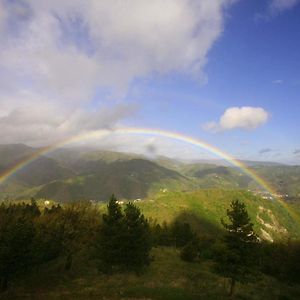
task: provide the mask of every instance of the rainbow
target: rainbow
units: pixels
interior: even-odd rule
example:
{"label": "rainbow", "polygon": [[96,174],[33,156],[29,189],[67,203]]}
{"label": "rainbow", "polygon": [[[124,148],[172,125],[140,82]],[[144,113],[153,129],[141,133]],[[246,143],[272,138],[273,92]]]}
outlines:
{"label": "rainbow", "polygon": [[5,171],[0,176],[0,185],[2,184],[21,169],[28,165],[42,155],[47,154],[56,149],[67,145],[89,139],[101,138],[106,137],[112,134],[125,135],[144,135],[159,136],[172,139],[192,145],[208,151],[209,152],[225,160],[242,171],[245,174],[252,178],[264,190],[272,194],[276,194],[275,189],[268,183],[251,169],[241,162],[225,152],[201,140],[179,133],[159,129],[139,128],[125,127],[127,128],[122,128],[110,130],[99,130],[87,133],[84,133],[43,148],[36,152],[26,157]]}

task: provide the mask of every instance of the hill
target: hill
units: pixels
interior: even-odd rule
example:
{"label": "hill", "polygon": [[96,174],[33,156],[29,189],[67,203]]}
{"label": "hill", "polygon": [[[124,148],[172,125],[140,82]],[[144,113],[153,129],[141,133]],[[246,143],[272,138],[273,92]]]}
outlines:
{"label": "hill", "polygon": [[154,219],[161,223],[164,221],[171,222],[174,220],[184,221],[189,223],[201,233],[205,235],[209,234],[214,235],[219,234],[223,227],[222,226],[220,220],[226,216],[226,210],[232,200],[239,199],[245,203],[255,229],[261,238],[271,241],[278,239],[300,238],[300,218],[299,211],[292,206],[282,201],[270,201],[254,195],[250,192],[239,190],[224,190],[208,189],[189,192],[161,192],[154,198],[148,200],[137,202],[137,204],[145,215]]}
{"label": "hill", "polygon": [[1,145],[0,143],[0,166],[5,167],[10,165],[10,164],[22,159],[29,155],[34,153],[39,150],[38,148],[34,148],[27,146],[23,144],[13,144]]}
{"label": "hill", "polygon": [[[257,191],[261,189],[253,179],[246,175],[240,170],[218,160],[191,162],[183,161],[165,157],[148,158],[137,154],[104,151],[97,149],[80,147],[76,148],[63,148],[53,151],[45,156],[42,156],[23,168],[0,186],[0,198],[23,199],[30,197],[53,199],[59,201],[80,200],[84,199],[100,201],[105,200],[113,191],[122,199],[146,198],[161,190],[180,191],[187,191],[210,188],[223,189],[241,189]],[[283,165],[266,162],[246,162],[251,168],[272,185],[288,200],[298,201],[300,195],[300,167]],[[4,173],[8,169],[40,149],[19,144],[15,145],[0,145],[0,172]]]}
{"label": "hill", "polygon": [[80,171],[80,175],[66,180],[57,180],[43,186],[41,188],[36,195],[37,198],[48,198],[60,201],[92,200],[99,201],[104,201],[114,192],[117,197],[129,199],[144,198],[152,191],[155,191],[155,185],[159,183],[167,186],[182,187],[190,185],[188,180],[182,175],[172,170],[167,169],[152,162],[141,159],[132,159],[127,161],[115,161],[111,163],[107,163],[102,161],[88,161],[81,165]]}

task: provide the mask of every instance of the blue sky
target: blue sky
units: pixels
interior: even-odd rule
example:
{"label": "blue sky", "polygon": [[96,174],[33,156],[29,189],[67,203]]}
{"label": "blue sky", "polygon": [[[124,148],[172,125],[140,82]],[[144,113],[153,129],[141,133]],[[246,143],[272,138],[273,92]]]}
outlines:
{"label": "blue sky", "polygon": [[[235,1],[225,0],[207,1],[185,0],[125,1],[69,1],[15,1],[0,0],[0,119],[3,143],[20,142],[35,145],[49,144],[84,132],[128,126],[164,129],[199,138],[239,158],[255,160],[267,160],[300,163],[300,145],[298,132],[300,127],[300,5],[298,0],[245,0]],[[105,147],[124,151],[146,152],[149,145],[159,154],[187,158],[202,158],[211,157],[207,153],[159,138],[146,136],[134,137],[118,136],[105,141]]]}
{"label": "blue sky", "polygon": [[[230,9],[226,18],[224,32],[221,37],[215,44],[208,55],[208,62],[205,69],[208,79],[206,85],[201,85],[189,78],[178,76],[169,80],[155,79],[145,83],[141,89],[142,96],[135,97],[129,94],[128,99],[136,98],[138,102],[141,97],[145,101],[139,119],[128,123],[141,125],[150,124],[151,127],[160,127],[163,123],[165,128],[178,131],[201,138],[236,155],[243,154],[244,158],[276,160],[294,160],[293,153],[299,147],[300,105],[300,6],[264,20],[257,20],[256,14],[266,14],[266,1],[242,1]],[[269,119],[262,127],[251,130],[236,129],[213,134],[202,129],[201,125],[211,120],[217,120],[227,108],[238,106],[263,107],[270,115]],[[159,112],[157,117],[152,119]]]}

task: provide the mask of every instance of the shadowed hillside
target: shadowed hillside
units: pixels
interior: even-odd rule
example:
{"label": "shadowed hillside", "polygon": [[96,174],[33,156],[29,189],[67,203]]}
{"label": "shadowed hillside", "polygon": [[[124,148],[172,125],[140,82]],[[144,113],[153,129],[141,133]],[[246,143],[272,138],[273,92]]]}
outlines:
{"label": "shadowed hillside", "polygon": [[152,162],[140,159],[133,159],[126,161],[116,161],[109,164],[102,161],[91,162],[91,161],[85,163],[85,168],[81,168],[81,175],[62,181],[55,181],[43,186],[36,195],[37,198],[48,198],[60,201],[81,200],[93,200],[102,201],[108,198],[113,192],[119,197],[129,199],[143,198],[147,197],[148,193],[155,183],[161,183],[165,182],[181,184],[189,181],[178,173],[160,166]]}

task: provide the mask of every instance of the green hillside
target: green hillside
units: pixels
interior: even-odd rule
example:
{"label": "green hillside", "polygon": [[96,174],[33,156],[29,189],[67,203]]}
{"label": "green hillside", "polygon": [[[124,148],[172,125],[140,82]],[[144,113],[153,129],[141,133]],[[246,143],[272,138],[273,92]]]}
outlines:
{"label": "green hillside", "polygon": [[192,192],[169,192],[161,193],[155,198],[143,201],[137,203],[145,215],[155,219],[159,222],[167,221],[171,222],[175,219],[189,222],[203,234],[212,233],[218,233],[222,228],[220,221],[226,214],[226,210],[229,206],[230,201],[238,199],[244,202],[255,226],[257,233],[264,239],[269,240],[295,238],[300,237],[300,219],[295,209],[291,206],[282,202],[266,200],[256,196],[249,192],[234,190],[219,190],[213,189],[211,190],[200,190]]}

